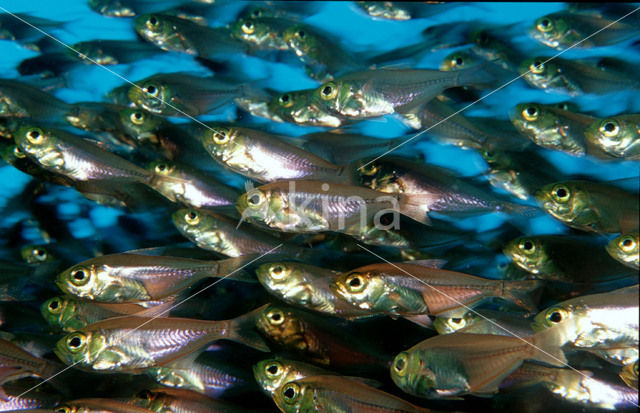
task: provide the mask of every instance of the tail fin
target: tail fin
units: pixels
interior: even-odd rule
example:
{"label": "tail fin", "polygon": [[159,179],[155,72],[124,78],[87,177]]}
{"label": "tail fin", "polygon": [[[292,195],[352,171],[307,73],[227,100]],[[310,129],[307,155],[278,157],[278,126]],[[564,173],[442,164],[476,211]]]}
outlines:
{"label": "tail fin", "polygon": [[256,283],[257,281],[256,277],[251,273],[242,269],[258,257],[258,254],[251,254],[238,257],[230,258],[217,261],[219,268],[217,274],[211,274],[218,277],[230,279],[243,282]]}
{"label": "tail fin", "polygon": [[529,338],[534,347],[534,353],[531,359],[547,364],[559,367],[566,367],[568,362],[562,350],[562,346],[564,342],[562,331],[563,326],[559,325],[543,331]]}
{"label": "tail fin", "polygon": [[431,205],[436,202],[439,198],[436,194],[402,194],[398,196],[399,206],[399,212],[404,215],[429,226],[431,221],[427,215]]}
{"label": "tail fin", "polygon": [[268,304],[256,309],[246,314],[236,318],[230,321],[230,330],[227,337],[230,340],[235,341],[256,349],[260,351],[269,352],[270,350],[263,338],[257,333],[255,326],[258,319]]}
{"label": "tail fin", "polygon": [[525,280],[521,281],[498,281],[499,285],[502,291],[500,296],[504,299],[524,308],[533,313],[537,313],[538,311],[533,292],[544,286],[544,282],[540,280]]}

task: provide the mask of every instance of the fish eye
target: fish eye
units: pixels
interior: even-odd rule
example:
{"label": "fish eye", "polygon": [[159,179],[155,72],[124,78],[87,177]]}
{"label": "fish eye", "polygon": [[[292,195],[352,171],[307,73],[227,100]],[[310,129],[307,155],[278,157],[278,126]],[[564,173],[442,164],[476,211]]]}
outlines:
{"label": "fish eye", "polygon": [[285,402],[290,404],[295,402],[298,396],[300,391],[300,386],[296,383],[292,382],[287,384],[282,388],[282,394]]}
{"label": "fish eye", "polygon": [[285,320],[285,316],[282,310],[278,309],[273,309],[268,312],[267,316],[269,320],[269,322],[273,325],[278,325],[282,324]]}
{"label": "fish eye", "polygon": [[66,406],[58,406],[55,411],[57,413],[72,413],[72,409],[70,407]]}
{"label": "fish eye", "polygon": [[185,213],[184,217],[185,221],[188,225],[197,225],[200,221],[200,216],[198,212],[194,210],[189,210],[189,211]]}
{"label": "fish eye", "polygon": [[252,11],[251,15],[254,17],[262,17],[263,13],[263,9],[261,8],[256,8]]}
{"label": "fish eye", "polygon": [[355,293],[360,292],[364,289],[365,285],[365,283],[360,274],[352,274],[347,277],[345,281],[346,281],[346,285],[347,287],[350,291]]}
{"label": "fish eye", "polygon": [[249,206],[255,207],[259,206],[264,203],[266,199],[265,198],[264,194],[260,191],[258,190],[254,190],[251,194],[247,194],[247,202]]}
{"label": "fish eye", "polygon": [[544,63],[541,62],[536,60],[529,66],[530,71],[535,74],[541,74],[544,72],[545,68]]}
{"label": "fish eye", "polygon": [[619,243],[620,248],[625,252],[630,252],[634,251],[637,247],[637,244],[635,240],[630,236],[625,236]]}
{"label": "fish eye", "polygon": [[70,351],[75,352],[80,351],[86,344],[87,339],[86,335],[82,333],[77,332],[72,334],[67,338],[66,343],[67,347]]}
{"label": "fish eye", "polygon": [[556,201],[561,202],[567,202],[569,199],[571,195],[569,189],[569,188],[564,185],[556,185],[552,190],[552,196]]}
{"label": "fish eye", "polygon": [[36,257],[38,260],[42,261],[46,260],[47,256],[47,251],[41,248],[37,247],[32,249],[32,255]]}
{"label": "fish eye", "polygon": [[156,173],[165,175],[168,174],[168,173],[170,169],[168,164],[164,163],[160,163],[155,166],[155,171]]}
{"label": "fish eye", "polygon": [[144,123],[144,115],[142,112],[136,111],[131,114],[130,117],[131,122],[137,125],[140,125]]}
{"label": "fish eye", "polygon": [[377,165],[373,163],[369,163],[369,164],[363,166],[359,169],[361,170],[363,175],[367,176],[371,176],[375,175],[378,171],[378,165]]}
{"label": "fish eye", "polygon": [[536,26],[538,30],[545,33],[550,31],[553,30],[553,25],[554,27],[552,20],[546,17],[542,17],[538,22]]}
{"label": "fish eye", "polygon": [[496,154],[490,151],[486,151],[482,154],[484,154],[484,158],[488,160],[493,160]]}
{"label": "fish eye", "polygon": [[147,26],[151,28],[156,27],[157,27],[159,22],[157,18],[154,16],[150,16],[147,20]]}
{"label": "fish eye", "polygon": [[296,36],[301,39],[304,39],[306,35],[306,33],[302,30],[298,30],[300,31],[296,32]]}
{"label": "fish eye", "polygon": [[333,82],[329,82],[321,87],[320,92],[321,98],[324,100],[329,100],[335,98],[337,95],[338,91],[335,84]]}
{"label": "fish eye", "polygon": [[548,322],[549,326],[550,325],[556,324],[561,322],[566,318],[567,314],[567,313],[564,309],[558,308],[556,309],[552,309],[547,312],[546,317],[545,317]]}
{"label": "fish eye", "polygon": [[406,375],[406,368],[408,364],[408,354],[405,352],[400,352],[396,357],[393,364],[393,368],[396,373],[400,376],[402,376]]}
{"label": "fish eye", "polygon": [[451,318],[450,321],[453,324],[457,326],[462,326],[465,324],[465,320],[462,318]]}
{"label": "fish eye", "polygon": [[245,21],[241,27],[241,30],[246,34],[251,34],[255,32],[255,27],[252,21]]}
{"label": "fish eye", "polygon": [[287,108],[292,106],[293,105],[293,101],[290,95],[288,94],[284,94],[279,97],[279,102],[283,107]]}
{"label": "fish eye", "polygon": [[147,86],[143,88],[143,91],[147,93],[149,96],[153,97],[157,97],[159,93],[159,89],[155,86],[151,84],[152,85],[147,85]]}
{"label": "fish eye", "polygon": [[219,145],[223,145],[229,142],[230,138],[229,134],[224,131],[214,131],[212,135],[213,142]]}
{"label": "fish eye", "polygon": [[518,246],[520,250],[524,251],[526,253],[525,254],[529,255],[535,253],[536,249],[535,245],[531,240],[527,239],[522,241],[521,241]]}
{"label": "fish eye", "polygon": [[265,372],[268,377],[273,378],[279,376],[282,367],[280,363],[276,362],[273,362],[265,367]]}
{"label": "fish eye", "polygon": [[522,115],[524,119],[531,122],[537,120],[538,116],[539,116],[539,112],[536,106],[528,106],[522,111]]}
{"label": "fish eye", "polygon": [[87,269],[83,267],[75,267],[70,273],[71,278],[70,279],[71,283],[77,286],[82,286],[86,284],[89,280],[89,273]]}
{"label": "fish eye", "polygon": [[620,131],[620,128],[618,124],[619,123],[614,120],[605,120],[601,125],[599,129],[600,131],[604,136],[609,138],[614,137],[618,135]]}
{"label": "fish eye", "polygon": [[38,145],[44,142],[44,138],[43,134],[41,130],[37,128],[36,128],[28,130],[25,135],[28,141],[33,144]]}
{"label": "fish eye", "polygon": [[25,158],[26,156],[19,147],[15,146],[13,150],[13,153],[16,158]]}
{"label": "fish eye", "polygon": [[271,278],[278,280],[283,278],[285,274],[285,270],[283,266],[279,264],[276,264],[278,265],[272,266],[269,270],[269,272],[271,276]]}
{"label": "fish eye", "polygon": [[460,56],[456,56],[458,57],[453,57],[450,62],[452,66],[462,66],[464,63],[464,59]]}
{"label": "fish eye", "polygon": [[47,310],[51,313],[55,314],[59,313],[62,309],[62,305],[59,298],[55,296],[55,298],[50,299],[46,305]]}

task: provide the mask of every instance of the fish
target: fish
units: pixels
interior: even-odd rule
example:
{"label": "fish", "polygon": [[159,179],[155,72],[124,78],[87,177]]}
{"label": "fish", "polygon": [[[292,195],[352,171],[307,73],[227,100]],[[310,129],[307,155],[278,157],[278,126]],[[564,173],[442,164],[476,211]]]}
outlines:
{"label": "fish", "polygon": [[216,261],[196,260],[187,258],[164,256],[155,256],[131,253],[121,253],[101,256],[84,261],[65,270],[57,276],[56,284],[64,293],[80,298],[105,303],[128,303],[159,300],[176,295],[183,290],[206,278],[212,277],[248,281],[253,281],[246,273],[236,272],[245,260],[239,259],[232,259]]}
{"label": "fish", "polygon": [[327,376],[320,375],[297,380],[286,383],[274,392],[273,397],[276,404],[285,413],[313,411],[370,412],[427,412],[432,411],[417,406],[389,393],[384,392],[352,378],[331,375]]}
{"label": "fish", "polygon": [[430,17],[436,14],[444,12],[458,5],[452,4],[432,2],[432,4],[417,4],[409,2],[387,1],[382,2],[376,1],[357,1],[355,5],[369,16],[378,19],[400,21]]}
{"label": "fish", "polygon": [[290,360],[278,358],[271,358],[260,361],[253,366],[253,374],[256,381],[265,393],[270,396],[280,387],[288,382],[314,376],[333,374],[327,370],[314,365],[295,360]]}
{"label": "fish", "polygon": [[[137,313],[141,315],[148,313],[147,304],[153,306],[162,304],[162,302],[156,303],[117,303],[115,304],[86,301],[67,296],[61,296],[48,299],[42,304],[41,309],[42,316],[52,328],[66,332],[71,332],[76,331],[96,322],[109,318],[125,315],[133,315]],[[160,307],[164,309],[166,306]]]}
{"label": "fish", "polygon": [[[384,213],[399,213],[425,224],[429,223],[426,213],[435,199],[432,194],[387,194],[366,188],[334,183],[330,184],[321,181],[293,180],[291,181],[280,181],[253,188],[239,198],[236,205],[243,218],[283,232],[303,233],[325,231],[336,231],[353,235],[361,234],[368,223],[372,220],[379,220]],[[397,222],[397,214],[393,221]]]}
{"label": "fish", "polygon": [[636,407],[638,400],[637,390],[606,380],[599,379],[590,371],[577,371],[572,369],[551,367],[526,362],[506,380],[515,380],[519,386],[540,384],[556,396],[571,402],[589,407],[611,410],[616,410]]}
{"label": "fish", "polygon": [[393,382],[403,391],[415,396],[429,398],[450,398],[466,394],[487,396],[498,392],[500,383],[526,360],[532,360],[562,368],[566,363],[566,359],[560,348],[556,346],[556,337],[550,331],[524,338],[510,336],[456,333],[436,336],[423,341],[396,356],[390,369]]}
{"label": "fish", "polygon": [[193,21],[176,16],[161,13],[141,14],[134,19],[134,29],[143,39],[166,51],[172,51],[207,57],[226,55],[245,52],[248,46],[241,41],[231,37],[231,31],[224,27],[207,27]]}
{"label": "fish", "polygon": [[168,73],[164,74],[157,74],[141,80],[129,88],[128,97],[135,105],[155,114],[160,114],[164,116],[193,117],[214,111],[233,101],[233,99],[244,94],[245,86],[237,84],[232,84],[216,77],[205,78],[184,73]]}
{"label": "fish", "polygon": [[436,315],[464,314],[469,308],[479,305],[483,300],[494,297],[499,297],[531,311],[537,311],[530,294],[543,285],[538,281],[510,281],[486,279],[453,271],[434,268],[432,262],[416,262],[389,264],[385,263],[368,265],[340,274],[331,284],[331,289],[335,294],[355,307],[374,313],[396,316],[401,315],[419,315],[423,314]]}
{"label": "fish", "polygon": [[638,321],[639,317],[638,302],[638,284],[604,293],[585,295],[570,299],[549,307],[538,314],[534,319],[533,327],[535,331],[553,330],[558,337],[560,345],[570,343],[574,349],[590,351],[612,363],[626,365],[638,359]]}
{"label": "fish", "polygon": [[285,40],[283,34],[287,28],[297,24],[297,21],[281,17],[253,17],[242,18],[238,19],[231,27],[231,36],[244,42],[250,45],[252,49],[269,51],[278,50],[282,51],[289,50],[289,45]]}
{"label": "fish", "polygon": [[203,130],[199,137],[204,147],[214,160],[228,169],[256,181],[264,183],[290,179],[303,179],[343,183],[348,183],[350,175],[344,166],[335,165],[303,149],[286,142],[284,138],[266,133],[256,129],[245,128],[227,124],[209,124],[207,129]]}
{"label": "fish", "polygon": [[241,343],[258,350],[268,352],[269,348],[261,337],[253,331],[255,320],[263,311],[262,307],[232,320],[215,321],[181,318],[150,318],[130,316],[117,317],[95,323],[62,338],[56,345],[54,352],[64,363],[92,372],[122,372],[141,373],[150,368],[163,366],[202,348],[212,342],[221,339],[227,339]]}
{"label": "fish", "polygon": [[172,180],[160,179],[156,182],[152,181],[150,185],[167,199],[192,208],[217,208],[234,205],[240,194],[235,188],[227,186],[213,177],[181,163],[164,160],[158,160],[148,164],[146,169],[153,172],[158,176],[170,176],[178,179]]}
{"label": "fish", "polygon": [[146,408],[134,406],[127,402],[104,398],[87,398],[85,399],[78,399],[62,403],[56,406],[55,411],[57,413],[98,413],[102,412],[117,413],[150,413],[153,411]]}
{"label": "fish", "polygon": [[277,348],[301,356],[305,360],[344,371],[347,370],[357,372],[364,370],[368,372],[388,369],[389,357],[376,345],[370,341],[362,341],[357,334],[357,326],[353,324],[349,326],[339,326],[320,316],[290,307],[270,304],[266,306],[256,323],[257,331]]}
{"label": "fish", "polygon": [[490,169],[485,173],[490,183],[495,187],[505,190],[523,201],[534,200],[534,193],[543,186],[566,178],[565,174],[558,169],[542,155],[542,151],[530,150],[521,151],[509,150],[501,150],[496,148],[482,150],[481,154]]}
{"label": "fish", "polygon": [[606,157],[605,153],[596,148],[590,147],[585,138],[585,129],[594,122],[595,118],[591,116],[560,109],[552,105],[544,105],[536,103],[523,103],[516,105],[510,116],[513,124],[517,130],[537,145],[547,149],[558,150],[574,156],[584,156],[588,154],[594,154]]}
{"label": "fish", "polygon": [[638,359],[634,363],[626,365],[620,371],[619,375],[628,386],[633,389],[638,389]]}
{"label": "fish", "polygon": [[428,210],[445,214],[467,214],[497,212],[505,212],[525,215],[534,213],[530,207],[516,204],[499,198],[481,187],[468,181],[457,177],[456,173],[447,169],[427,164],[415,159],[409,159],[396,156],[388,156],[370,161],[365,160],[354,164],[352,171],[359,179],[359,183],[376,191],[387,193],[416,195],[429,194],[433,200],[429,205]]}
{"label": "fish", "polygon": [[[605,249],[605,243],[600,240],[587,236],[555,235],[521,236],[504,245],[503,251],[513,262],[521,268],[535,275],[536,278],[571,283],[585,283],[590,284],[621,279],[633,275],[624,265],[620,265],[610,258]],[[573,257],[569,261],[568,257]]]}
{"label": "fish", "polygon": [[172,215],[173,223],[181,234],[192,241],[200,248],[220,253],[230,257],[238,257],[251,254],[263,254],[275,251],[279,253],[289,254],[293,257],[308,257],[308,250],[294,245],[285,244],[277,237],[253,227],[244,226],[238,229],[237,222],[226,216],[209,211],[190,209],[180,209]]}
{"label": "fish", "polygon": [[80,42],[76,43],[71,46],[77,58],[89,64],[110,65],[114,65],[132,63],[148,58],[159,53],[159,50],[153,46],[139,41],[117,40],[106,40],[100,39]]}
{"label": "fish", "polygon": [[171,389],[163,388],[144,391],[138,394],[134,402],[138,406],[146,408],[153,412],[172,412],[181,411],[193,413],[203,412],[220,413],[233,413],[252,412],[242,407],[223,401],[214,399],[189,390],[181,389]]}
{"label": "fish", "polygon": [[300,59],[304,63],[311,78],[321,81],[331,80],[337,74],[359,69],[366,65],[366,59],[354,53],[349,52],[338,38],[331,34],[313,26],[299,23],[286,28],[282,34],[283,39],[289,47]]}
{"label": "fish", "polygon": [[546,15],[537,19],[529,31],[531,37],[546,46],[560,50],[564,50],[568,48],[591,48],[612,45],[637,36],[640,32],[634,24],[632,16],[631,21],[601,16],[595,16],[567,11],[562,11]]}
{"label": "fish", "polygon": [[640,237],[638,231],[622,234],[612,240],[607,244],[606,249],[610,256],[619,262],[628,267],[636,269],[640,269],[639,252]]}
{"label": "fish", "polygon": [[591,125],[586,128],[584,132],[587,141],[596,146],[609,155],[618,158],[633,160],[640,160],[640,115],[634,114],[621,115],[594,121]]}
{"label": "fish", "polygon": [[288,262],[275,262],[262,264],[256,268],[255,272],[258,280],[267,291],[288,304],[350,320],[370,316],[368,312],[354,308],[338,298],[330,289],[330,284],[339,272],[297,262],[290,261]]}
{"label": "fish", "polygon": [[594,58],[579,60],[568,60],[556,57],[552,58],[539,56],[526,60],[520,65],[519,70],[524,80],[532,86],[550,92],[567,94],[571,96],[578,96],[586,93],[605,94],[614,91],[640,89],[640,81],[634,71],[633,65],[618,59],[610,58]]}
{"label": "fish", "polygon": [[47,31],[63,28],[67,23],[34,16],[24,13],[4,13],[0,14],[0,39],[5,40],[15,41],[29,49],[37,52],[41,51],[39,44],[44,34],[36,28]]}
{"label": "fish", "polygon": [[242,369],[232,365],[212,355],[211,352],[206,351],[201,354],[196,352],[161,367],[154,367],[146,370],[145,374],[164,386],[170,388],[190,390],[211,397],[219,397],[234,391],[243,391],[252,381],[250,375]]}
{"label": "fish", "polygon": [[639,219],[638,215],[639,203],[637,195],[607,184],[588,181],[572,180],[574,181],[563,181],[547,185],[539,189],[535,195],[535,199],[543,210],[568,226],[582,231],[593,232],[616,233],[637,230],[639,226]]}
{"label": "fish", "polygon": [[494,77],[479,67],[451,72],[426,69],[398,69],[386,68],[351,72],[338,77],[334,81],[326,82],[316,89],[316,101],[320,102],[327,110],[350,119],[358,120],[372,118],[395,113],[407,113],[427,103],[448,88],[474,84],[489,84],[494,81]]}
{"label": "fish", "polygon": [[340,114],[334,113],[319,100],[314,89],[304,89],[306,90],[291,91],[279,94],[273,97],[267,105],[267,114],[270,119],[279,122],[288,122],[308,126],[323,126],[337,128],[348,123],[348,119]]}
{"label": "fish", "polygon": [[30,118],[35,118],[40,121],[61,119],[62,114],[68,110],[68,104],[49,93],[43,91],[33,86],[10,79],[0,79],[0,117]]}
{"label": "fish", "polygon": [[471,334],[490,334],[510,336],[516,335],[521,337],[525,337],[533,335],[534,331],[531,327],[531,322],[521,313],[514,313],[482,309],[475,311],[469,311],[460,317],[436,317],[433,322],[433,326],[439,334],[450,334],[456,332]]}

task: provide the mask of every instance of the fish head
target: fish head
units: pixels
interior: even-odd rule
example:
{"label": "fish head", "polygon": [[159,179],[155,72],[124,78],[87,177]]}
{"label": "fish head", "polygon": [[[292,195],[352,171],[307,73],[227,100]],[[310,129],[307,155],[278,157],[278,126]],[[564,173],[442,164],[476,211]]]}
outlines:
{"label": "fish head", "polygon": [[[547,146],[551,143],[556,142],[549,142],[549,131],[555,130],[558,123],[555,115],[549,111],[542,105],[535,103],[524,103],[516,105],[510,115],[513,125],[522,133],[526,135],[535,143],[542,146]],[[563,139],[559,135],[557,139]]]}
{"label": "fish head", "polygon": [[[202,132],[200,139],[205,148],[214,158],[223,163],[231,159],[245,158],[249,155],[245,154],[247,153],[246,141],[238,129],[231,126],[221,125],[210,125],[207,129]],[[244,161],[249,163],[249,160]]]}
{"label": "fish head", "polygon": [[630,122],[626,122],[613,118],[607,118],[593,123],[585,131],[585,137],[592,143],[605,151],[615,156],[621,156],[628,152],[632,146],[637,146],[640,141],[640,124],[633,124]]}
{"label": "fish head", "polygon": [[264,191],[259,188],[252,188],[247,192],[240,196],[237,202],[236,207],[243,219],[249,219],[264,223],[268,218],[272,216],[274,211],[284,212],[282,208],[283,206],[282,198],[276,194],[269,191]]}
{"label": "fish head", "polygon": [[[70,302],[69,300],[64,299],[64,297],[54,297],[44,302],[41,306],[41,314],[48,324],[57,328],[62,329],[64,325],[63,318],[66,312],[68,315],[67,307]],[[71,311],[75,310],[73,307]]]}
{"label": "fish head", "polygon": [[607,252],[614,258],[620,262],[638,265],[639,259],[639,251],[640,237],[638,232],[630,232],[619,236],[610,241],[606,247]]}
{"label": "fish head", "polygon": [[135,10],[128,6],[120,0],[90,0],[88,4],[90,8],[96,12],[105,16],[114,17],[132,17],[136,15]]}
{"label": "fish head", "polygon": [[558,82],[558,78],[559,70],[557,65],[548,58],[542,57],[537,57],[535,58],[524,61],[520,67],[520,73],[527,81],[537,88],[546,89],[558,86],[562,86]]}
{"label": "fish head", "polygon": [[301,278],[299,274],[300,270],[297,269],[289,263],[281,262],[274,262],[272,263],[268,263],[262,264],[255,269],[256,275],[260,283],[270,288],[274,288],[278,289],[285,288],[290,284]]}
{"label": "fish head", "polygon": [[54,260],[55,258],[47,249],[45,246],[39,245],[26,245],[21,248],[20,252],[22,259],[29,264],[37,264],[48,261]]}
{"label": "fish head", "polygon": [[445,71],[451,71],[460,70],[476,66],[482,62],[480,58],[469,50],[462,50],[450,54],[444,58],[440,66],[440,70]]}
{"label": "fish head", "polygon": [[552,48],[557,48],[561,46],[561,42],[570,28],[567,22],[562,17],[558,16],[547,15],[539,18],[535,21],[529,32],[532,38],[545,45]]}
{"label": "fish head", "polygon": [[273,394],[274,403],[285,413],[292,413],[304,411],[310,411],[314,407],[309,405],[307,409],[303,405],[305,392],[307,391],[308,387],[307,385],[302,385],[296,381],[289,381],[277,389]]}
{"label": "fish head", "polygon": [[560,183],[550,184],[543,187],[536,192],[535,198],[538,203],[544,210],[555,218],[568,224],[590,224],[591,211],[588,193],[577,185],[570,182],[558,182]]}
{"label": "fish head", "polygon": [[128,94],[129,99],[137,106],[141,107],[153,113],[161,113],[166,107],[171,98],[171,92],[168,87],[157,81],[152,79],[147,79],[139,85],[135,85],[130,88]]}
{"label": "fish head", "polygon": [[550,328],[555,328],[559,330],[566,330],[565,333],[569,334],[571,330],[575,330],[574,326],[571,325],[577,321],[576,318],[579,317],[580,308],[573,304],[564,302],[554,305],[542,311],[535,316],[532,326],[533,330],[537,332],[540,332]]}
{"label": "fish head", "polygon": [[433,322],[434,327],[439,334],[450,334],[469,326],[473,323],[474,319],[473,315],[470,311],[462,317],[444,317],[440,316],[436,318]]}
{"label": "fish head", "polygon": [[133,136],[140,141],[144,137],[148,137],[151,132],[156,130],[161,126],[162,118],[154,115],[140,108],[126,108],[119,111],[120,122],[127,133]]}
{"label": "fish head", "polygon": [[294,313],[290,310],[274,305],[266,307],[262,312],[256,323],[256,327],[261,333],[280,345],[302,351],[308,350],[309,344],[307,339],[303,321]]}
{"label": "fish head", "polygon": [[391,365],[390,371],[392,380],[399,388],[408,393],[414,395],[424,395],[432,393],[436,383],[436,377],[433,371],[426,365],[425,361],[420,358],[419,352],[408,350],[399,353],[394,359]]}
{"label": "fish head", "polygon": [[299,56],[307,56],[311,54],[320,47],[317,37],[312,34],[303,24],[297,24],[286,29],[283,33],[283,38],[286,44]]}
{"label": "fish head", "polygon": [[67,335],[58,341],[54,349],[54,353],[58,356],[61,361],[68,365],[75,365],[86,368],[90,368],[97,355],[101,353],[106,346],[106,341],[101,334],[95,334],[91,332],[77,331]]}
{"label": "fish head", "polygon": [[513,240],[506,245],[503,250],[504,254],[508,256],[513,262],[521,268],[533,274],[540,274],[548,262],[549,258],[544,245],[540,238],[532,237],[520,237]]}
{"label": "fish head", "polygon": [[291,380],[289,375],[287,366],[281,361],[277,359],[267,359],[256,363],[253,367],[253,372],[255,380],[266,393],[270,395],[278,388],[287,381]]}
{"label": "fish head", "polygon": [[58,148],[59,140],[52,134],[48,131],[38,127],[30,125],[24,125],[18,129],[14,135],[14,139],[17,145],[23,153],[35,159],[43,166],[48,168],[57,169],[61,168],[64,164],[64,159],[61,152]]}
{"label": "fish head", "polygon": [[214,222],[213,223],[209,216],[195,209],[189,208],[184,208],[178,210],[172,214],[172,220],[176,228],[186,237],[192,239],[199,239],[205,232],[214,231],[217,229]]}
{"label": "fish head", "polygon": [[382,277],[374,271],[352,271],[340,275],[332,282],[331,288],[340,298],[358,308],[365,310],[375,310],[380,301],[388,291]]}
{"label": "fish head", "polygon": [[82,298],[91,300],[98,296],[102,290],[100,286],[101,282],[99,278],[99,273],[95,265],[80,263],[69,268],[59,274],[56,279],[56,284],[61,290],[67,294]]}

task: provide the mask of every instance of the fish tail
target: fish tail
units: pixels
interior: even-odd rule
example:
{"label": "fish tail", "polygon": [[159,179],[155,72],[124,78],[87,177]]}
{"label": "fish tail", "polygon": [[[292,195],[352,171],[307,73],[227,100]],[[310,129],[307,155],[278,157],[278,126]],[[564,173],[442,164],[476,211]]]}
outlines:
{"label": "fish tail", "polygon": [[242,269],[245,266],[255,260],[258,255],[256,254],[252,254],[243,256],[224,259],[216,262],[219,271],[210,273],[211,276],[219,277],[244,282],[256,283],[257,281],[256,277],[251,273]]}
{"label": "fish tail", "polygon": [[513,203],[508,202],[499,205],[499,211],[525,218],[533,218],[539,216],[543,214],[539,208],[532,206]]}
{"label": "fish tail", "polygon": [[538,311],[536,303],[538,294],[533,293],[544,285],[541,280],[524,280],[522,281],[498,281],[498,286],[501,290],[501,294],[499,294],[502,298],[511,302],[534,313]]}
{"label": "fish tail", "polygon": [[529,340],[533,346],[533,355],[531,358],[537,361],[554,366],[561,367],[566,367],[568,362],[562,349],[562,345],[564,344],[561,332],[560,326],[555,326],[552,328],[546,329],[529,338]]}
{"label": "fish tail", "polygon": [[270,350],[264,339],[260,336],[255,327],[257,321],[260,315],[267,306],[266,304],[246,314],[236,318],[230,321],[230,327],[226,338],[230,340],[235,341],[264,352],[269,352]]}
{"label": "fish tail", "polygon": [[431,205],[437,201],[438,196],[433,194],[402,194],[398,196],[399,210],[400,213],[426,225],[430,225],[430,220],[427,214]]}

